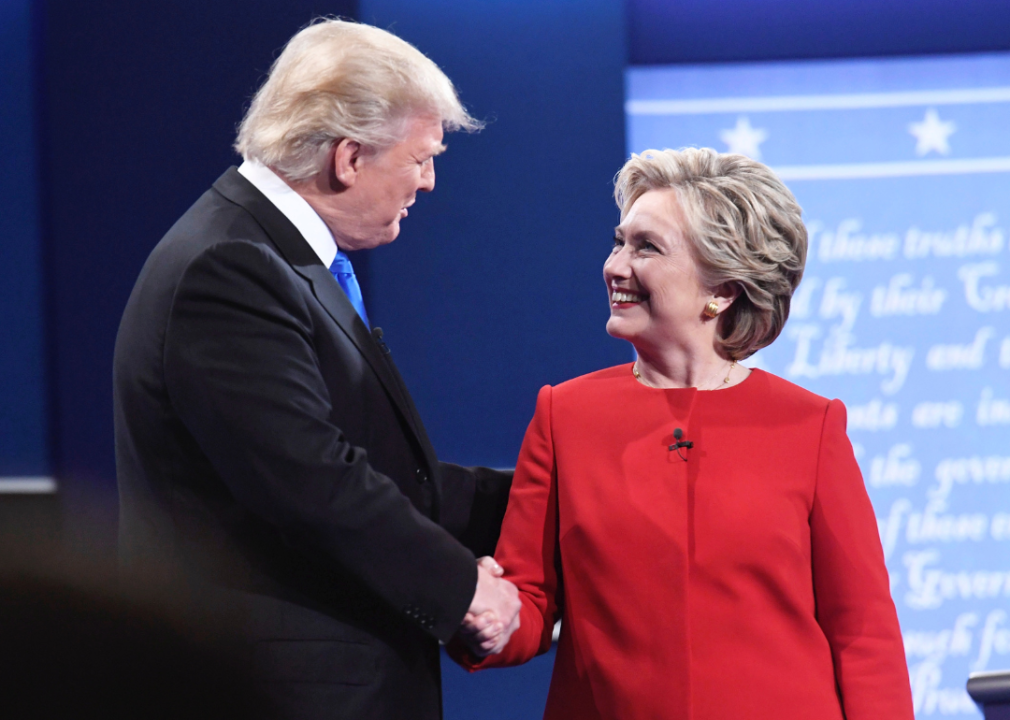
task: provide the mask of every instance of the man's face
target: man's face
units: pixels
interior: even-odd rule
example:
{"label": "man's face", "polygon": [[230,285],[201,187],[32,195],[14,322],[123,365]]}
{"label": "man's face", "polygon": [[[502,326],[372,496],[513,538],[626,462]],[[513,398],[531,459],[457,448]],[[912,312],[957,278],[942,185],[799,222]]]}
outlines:
{"label": "man's face", "polygon": [[340,228],[338,244],[344,250],[368,249],[392,242],[399,234],[401,220],[407,216],[409,207],[416,201],[416,192],[430,192],[435,186],[434,157],[445,149],[442,144],[443,134],[441,118],[429,116],[416,116],[406,121],[406,137],[394,146],[378,151],[366,151],[357,159],[358,171],[354,185],[345,191],[353,209],[350,222]]}

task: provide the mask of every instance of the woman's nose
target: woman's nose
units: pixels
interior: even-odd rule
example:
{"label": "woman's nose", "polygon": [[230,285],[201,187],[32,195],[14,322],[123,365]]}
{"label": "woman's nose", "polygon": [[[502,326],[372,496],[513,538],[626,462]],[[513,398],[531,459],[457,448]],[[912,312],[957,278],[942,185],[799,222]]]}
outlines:
{"label": "woman's nose", "polygon": [[604,274],[605,278],[626,278],[630,276],[630,266],[625,248],[622,247],[608,257],[604,265]]}

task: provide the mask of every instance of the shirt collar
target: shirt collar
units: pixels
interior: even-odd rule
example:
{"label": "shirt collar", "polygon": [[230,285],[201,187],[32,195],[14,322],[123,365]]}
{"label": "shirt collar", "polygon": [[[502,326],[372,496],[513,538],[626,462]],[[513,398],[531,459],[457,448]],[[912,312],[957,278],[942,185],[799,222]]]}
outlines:
{"label": "shirt collar", "polygon": [[338,253],[338,249],[331,232],[322,219],[305,200],[282,179],[267,166],[255,160],[245,160],[237,171],[259,190],[296,228],[326,267],[330,267]]}

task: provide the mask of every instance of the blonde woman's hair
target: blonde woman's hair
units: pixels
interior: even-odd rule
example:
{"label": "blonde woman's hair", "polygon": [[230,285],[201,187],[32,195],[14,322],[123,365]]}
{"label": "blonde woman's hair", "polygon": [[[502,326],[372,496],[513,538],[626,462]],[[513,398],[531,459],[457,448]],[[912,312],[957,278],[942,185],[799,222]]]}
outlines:
{"label": "blonde woman's hair", "polygon": [[320,19],[294,35],[273,65],[266,81],[256,94],[239,129],[235,149],[247,160],[257,160],[297,182],[317,176],[333,143],[348,137],[368,147],[383,149],[403,140],[408,119],[421,115],[439,116],[446,131],[479,129],[481,125],[463,107],[449,78],[428,58],[406,41],[375,27],[337,19]]}
{"label": "blonde woman's hair", "polygon": [[636,200],[650,190],[674,188],[685,218],[686,229],[703,283],[713,290],[722,284],[735,284],[742,292],[718,320],[717,341],[722,352],[732,359],[744,359],[777,339],[788,317],[791,297],[802,277],[807,253],[807,234],[796,198],[767,166],[739,154],[721,154],[710,148],[687,148],[679,150],[649,150],[631,156],[615,179],[615,197],[623,219]]}

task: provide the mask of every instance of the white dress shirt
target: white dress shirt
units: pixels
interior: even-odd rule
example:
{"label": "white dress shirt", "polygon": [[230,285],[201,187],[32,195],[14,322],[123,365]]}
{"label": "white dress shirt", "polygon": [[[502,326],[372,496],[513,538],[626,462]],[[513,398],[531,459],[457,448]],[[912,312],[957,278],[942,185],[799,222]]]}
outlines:
{"label": "white dress shirt", "polygon": [[247,160],[238,168],[238,172],[250,182],[274,204],[296,228],[312,248],[325,267],[329,268],[336,257],[337,247],[331,232],[324,222],[311,206],[282,179],[268,167],[255,160]]}

